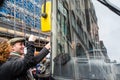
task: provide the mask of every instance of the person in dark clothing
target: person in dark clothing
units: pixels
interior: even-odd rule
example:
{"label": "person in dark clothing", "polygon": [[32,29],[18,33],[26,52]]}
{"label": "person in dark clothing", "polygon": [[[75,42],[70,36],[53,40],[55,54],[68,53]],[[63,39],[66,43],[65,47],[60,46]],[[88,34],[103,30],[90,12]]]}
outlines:
{"label": "person in dark clothing", "polygon": [[8,42],[11,46],[12,53],[11,51],[10,56],[6,62],[1,65],[0,70],[0,80],[33,80],[33,79],[32,75],[31,75],[29,70],[37,64],[49,53],[50,43],[47,44],[40,52],[37,56],[34,56],[34,49],[35,51],[34,41],[36,40],[36,36],[35,38],[32,34],[29,38],[28,42],[26,44],[27,50],[27,54],[23,56],[24,52],[24,47],[25,49],[24,42],[25,44],[25,39],[21,38],[14,38],[12,39]]}

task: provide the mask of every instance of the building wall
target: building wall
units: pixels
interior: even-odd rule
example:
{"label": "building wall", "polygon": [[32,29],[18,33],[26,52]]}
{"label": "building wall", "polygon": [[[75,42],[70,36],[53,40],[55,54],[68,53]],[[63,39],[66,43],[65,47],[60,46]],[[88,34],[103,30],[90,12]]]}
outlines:
{"label": "building wall", "polygon": [[13,18],[13,16],[16,20],[16,18],[20,20],[18,21],[22,21],[27,25],[31,27],[38,28],[40,28],[40,20],[41,10],[41,6],[44,0],[6,0],[3,6],[3,7],[0,8],[0,13],[4,15],[4,16],[8,16]]}

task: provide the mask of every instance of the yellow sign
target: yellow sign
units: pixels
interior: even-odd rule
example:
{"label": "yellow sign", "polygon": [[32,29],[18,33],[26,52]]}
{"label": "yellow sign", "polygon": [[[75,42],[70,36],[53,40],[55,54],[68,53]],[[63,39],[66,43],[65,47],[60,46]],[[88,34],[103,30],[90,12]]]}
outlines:
{"label": "yellow sign", "polygon": [[45,12],[47,16],[48,17],[45,17],[41,16],[41,31],[43,32],[47,32],[51,31],[51,2],[49,1],[47,2],[46,3],[46,7],[44,9],[44,4],[42,6],[42,13],[44,13],[44,10],[46,8],[46,12]]}

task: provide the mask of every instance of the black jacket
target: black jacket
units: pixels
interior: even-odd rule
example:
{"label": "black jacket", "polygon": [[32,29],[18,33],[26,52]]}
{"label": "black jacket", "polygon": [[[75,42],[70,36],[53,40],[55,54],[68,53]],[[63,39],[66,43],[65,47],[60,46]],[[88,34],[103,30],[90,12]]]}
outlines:
{"label": "black jacket", "polygon": [[34,46],[34,42],[28,42],[27,47],[27,53],[23,59],[22,59],[18,56],[15,55],[11,56],[10,57],[5,63],[1,65],[0,70],[0,80],[32,80],[30,79],[29,79],[28,74],[28,70],[32,67],[34,66],[42,60],[49,52],[45,47],[40,51],[39,55],[35,56],[34,55],[34,51],[35,47]]}

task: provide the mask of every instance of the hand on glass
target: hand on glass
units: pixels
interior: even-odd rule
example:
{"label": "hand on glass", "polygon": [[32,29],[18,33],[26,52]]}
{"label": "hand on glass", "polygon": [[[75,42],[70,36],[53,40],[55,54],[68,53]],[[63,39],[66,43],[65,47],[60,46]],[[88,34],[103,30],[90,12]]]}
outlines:
{"label": "hand on glass", "polygon": [[51,48],[50,41],[48,44],[47,43],[45,47],[49,50]]}

